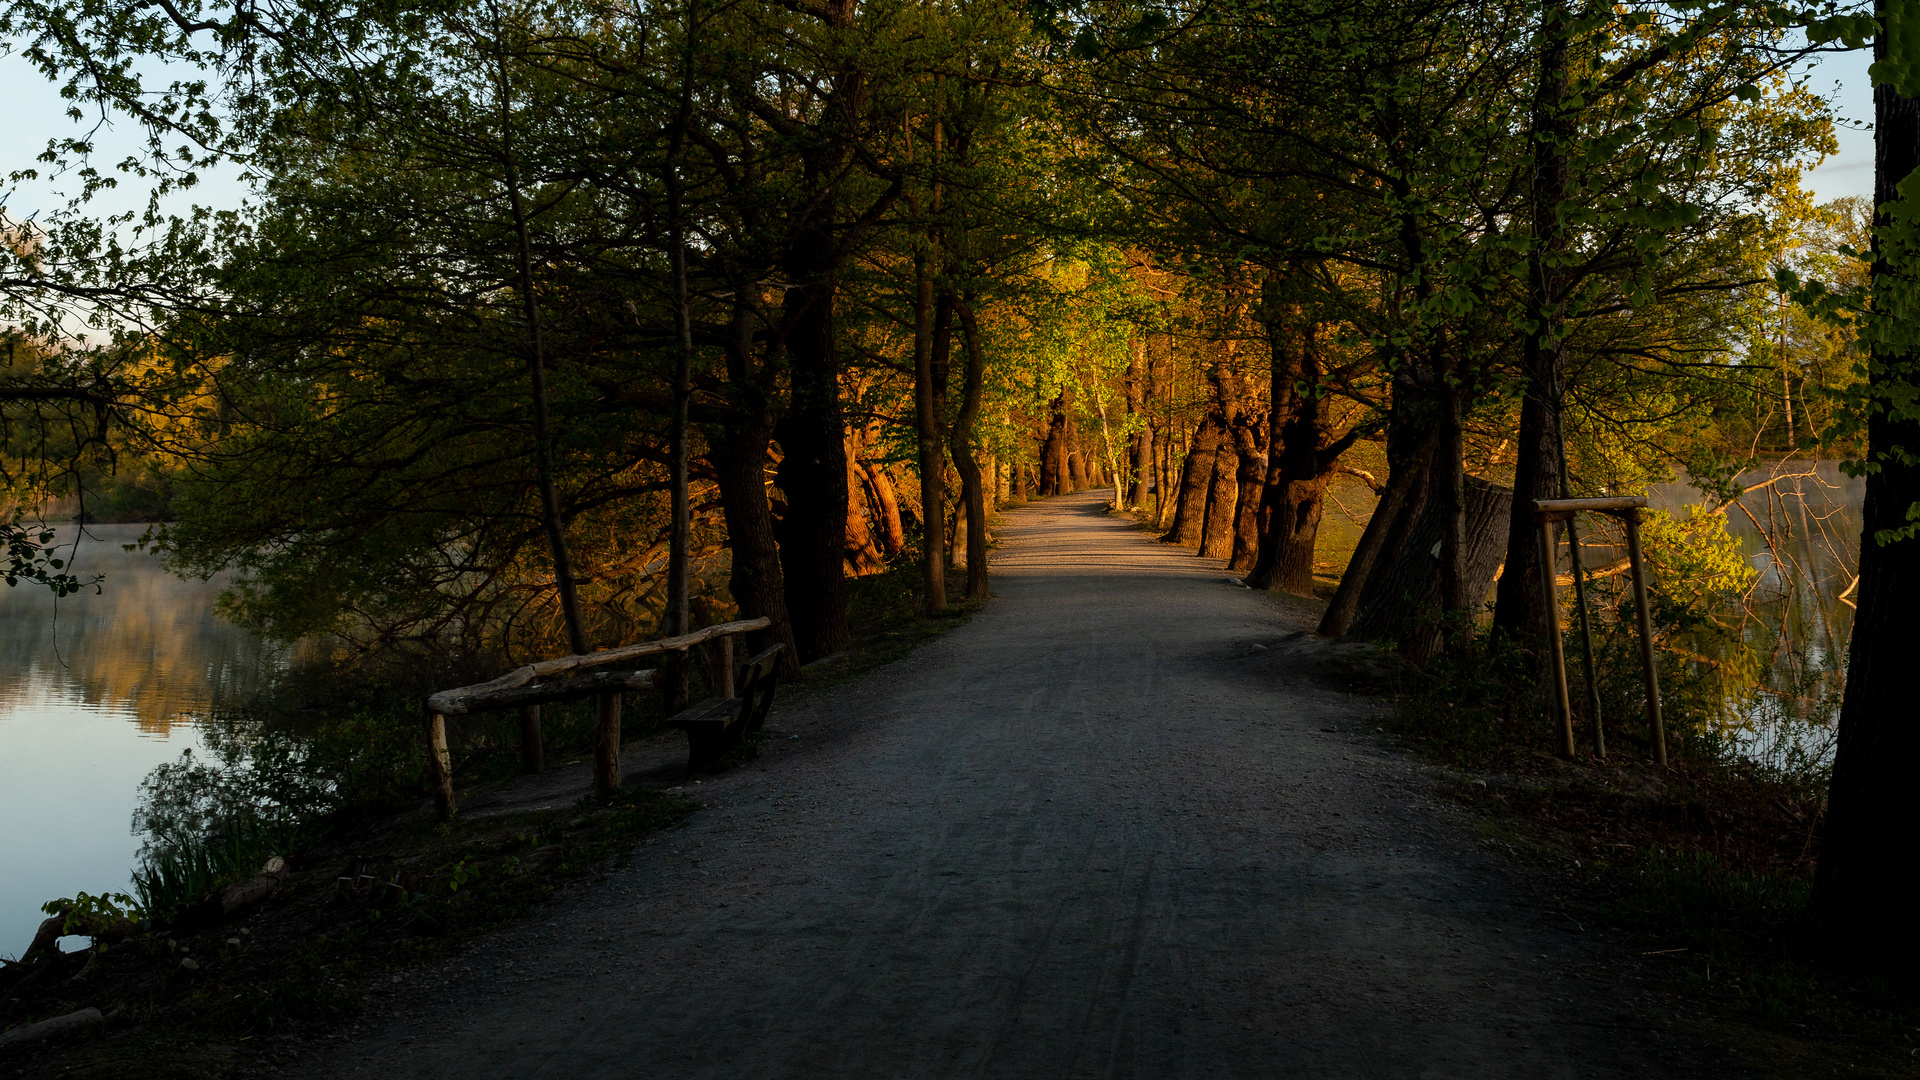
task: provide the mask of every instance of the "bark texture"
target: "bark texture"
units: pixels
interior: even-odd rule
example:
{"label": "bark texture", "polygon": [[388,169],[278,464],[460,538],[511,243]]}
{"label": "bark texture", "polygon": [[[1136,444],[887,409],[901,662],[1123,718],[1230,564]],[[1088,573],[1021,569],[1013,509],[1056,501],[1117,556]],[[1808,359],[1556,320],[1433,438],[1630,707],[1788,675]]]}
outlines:
{"label": "bark texture", "polygon": [[986,493],[981,469],[975,456],[972,440],[980,409],[984,380],[985,358],[978,327],[971,305],[956,298],[955,307],[961,322],[966,360],[963,379],[962,403],[951,430],[951,452],[956,470],[961,477],[966,529],[967,596],[978,600],[989,594],[987,546],[988,539]]}
{"label": "bark texture", "polygon": [[1567,82],[1569,11],[1562,0],[1553,0],[1543,10],[1541,69],[1532,119],[1534,164],[1529,213],[1535,241],[1529,255],[1528,321],[1535,328],[1524,337],[1521,366],[1528,383],[1521,407],[1512,513],[1508,526],[1506,557],[1493,619],[1494,631],[1529,647],[1544,640],[1549,631],[1537,529],[1531,517],[1533,500],[1559,496],[1560,418],[1563,366],[1559,310],[1560,288],[1555,262],[1567,243],[1558,215],[1567,190],[1566,148],[1570,134],[1562,106]]}
{"label": "bark texture", "polygon": [[837,348],[833,309],[836,284],[829,268],[809,259],[789,269],[789,280],[797,283],[786,291],[785,339],[791,385],[791,405],[779,428],[784,455],[778,474],[788,507],[781,550],[787,605],[799,661],[802,665],[845,648],[850,639],[845,610],[844,557],[848,494]]}
{"label": "bark texture", "polygon": [[[1920,808],[1912,778],[1912,764],[1920,758],[1920,727],[1913,714],[1911,622],[1920,605],[1920,538],[1877,544],[1875,533],[1907,525],[1910,508],[1920,501],[1920,468],[1881,454],[1895,447],[1920,447],[1920,423],[1875,412],[1868,421],[1869,450],[1881,467],[1866,478],[1857,612],[1854,617],[1846,688],[1814,894],[1816,917],[1837,959],[1848,966],[1911,980],[1920,958],[1920,923],[1913,918],[1913,900],[1920,887],[1920,866],[1909,856],[1913,837],[1920,831]],[[1920,168],[1920,100],[1876,87],[1876,206],[1883,209],[1898,198],[1897,184]],[[1915,355],[1878,350],[1872,376],[1876,384],[1911,384]],[[1892,276],[1893,268],[1876,258],[1874,277]],[[1876,44],[1876,59],[1886,59],[1885,37]]]}
{"label": "bark texture", "polygon": [[1168,531],[1160,538],[1165,542],[1186,546],[1196,546],[1200,544],[1208,496],[1211,489],[1216,455],[1227,436],[1225,427],[1217,413],[1210,412],[1202,420],[1183,463],[1172,521]]}
{"label": "bark texture", "polygon": [[1227,559],[1232,551],[1235,518],[1239,489],[1239,456],[1230,427],[1217,444],[1202,519],[1199,556]]}
{"label": "bark texture", "polygon": [[864,576],[879,572],[884,567],[885,555],[876,539],[871,519],[878,516],[870,504],[863,471],[858,463],[855,451],[851,445],[846,449],[848,477],[848,510],[844,553],[847,576]]}
{"label": "bark texture", "polygon": [[1265,415],[1244,415],[1232,431],[1237,462],[1235,476],[1236,485],[1235,506],[1228,570],[1245,573],[1255,568],[1260,548],[1262,498],[1268,472],[1268,445],[1270,430]]}
{"label": "bark texture", "polygon": [[1070,424],[1069,419],[1072,404],[1070,391],[1064,391],[1052,402],[1048,428],[1039,454],[1039,495],[1055,496],[1067,493],[1072,490],[1069,464],[1071,453]]}
{"label": "bark texture", "polygon": [[[1443,555],[1453,515],[1445,498],[1429,497],[1394,561],[1375,570],[1363,594],[1359,613],[1347,637],[1366,640],[1397,640],[1403,653],[1419,664],[1431,659],[1440,643],[1438,615],[1445,605]],[[1512,491],[1472,477],[1464,478],[1465,530],[1461,585],[1471,610],[1475,598],[1483,598],[1492,584],[1504,552],[1506,524],[1513,499]]]}

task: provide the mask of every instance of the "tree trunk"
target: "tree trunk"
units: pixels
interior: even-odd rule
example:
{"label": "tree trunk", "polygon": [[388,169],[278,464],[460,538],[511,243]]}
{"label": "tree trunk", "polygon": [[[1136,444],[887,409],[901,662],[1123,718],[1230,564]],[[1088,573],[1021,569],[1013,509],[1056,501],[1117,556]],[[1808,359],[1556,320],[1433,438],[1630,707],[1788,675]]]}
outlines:
{"label": "tree trunk", "polygon": [[1067,480],[1069,492],[1077,492],[1089,486],[1088,471],[1084,453],[1079,441],[1076,426],[1069,417],[1066,429],[1067,461]]}
{"label": "tree trunk", "polygon": [[[1878,543],[1876,534],[1909,526],[1911,509],[1920,502],[1920,469],[1903,452],[1920,445],[1920,425],[1907,405],[1902,416],[1876,407],[1868,419],[1869,457],[1879,468],[1866,477],[1857,611],[1854,617],[1847,680],[1814,893],[1815,916],[1835,959],[1846,966],[1909,981],[1920,962],[1920,925],[1912,916],[1913,897],[1920,891],[1920,869],[1907,852],[1920,828],[1920,802],[1913,793],[1912,766],[1920,757],[1920,725],[1913,721],[1911,621],[1920,604],[1920,538]],[[1876,87],[1876,224],[1885,227],[1901,181],[1920,171],[1920,101],[1886,85]],[[1896,401],[1913,386],[1915,354],[1909,343],[1902,347],[1876,343],[1870,377],[1876,391]],[[1907,265],[1894,265],[1875,241],[1875,296],[1894,296],[1912,284],[1914,252],[1904,252]],[[1889,39],[1883,34],[1875,44],[1876,60],[1888,60]],[[1901,311],[1903,334],[1914,333],[1912,310]]]}
{"label": "tree trunk", "polygon": [[766,490],[767,451],[773,426],[771,419],[763,415],[741,422],[729,423],[710,433],[708,458],[719,488],[731,556],[730,591],[743,619],[766,617],[774,624],[767,630],[751,635],[750,647],[756,651],[777,643],[786,647],[781,666],[788,676],[798,674],[797,652],[787,611],[780,552]]}
{"label": "tree trunk", "polygon": [[1147,503],[1152,480],[1153,458],[1153,431],[1147,412],[1147,405],[1156,395],[1146,338],[1142,333],[1134,337],[1126,381],[1126,403],[1133,431],[1128,440],[1127,455],[1132,475],[1125,499],[1129,507],[1141,507]]}
{"label": "tree trunk", "polygon": [[953,461],[961,477],[966,519],[967,597],[983,600],[989,593],[987,551],[987,506],[981,471],[974,455],[972,440],[980,408],[985,366],[984,353],[972,307],[964,298],[955,297],[954,305],[961,324],[966,356],[962,403],[951,432]]}
{"label": "tree trunk", "polygon": [[[787,602],[800,663],[804,664],[844,649],[851,639],[846,619],[843,566],[848,493],[839,380],[840,367],[833,312],[837,286],[831,265],[810,256],[789,267],[783,319],[791,388],[791,407],[779,426],[784,453],[778,480],[788,499],[781,555]],[[824,235],[800,249],[811,254],[830,249],[831,237]]]}
{"label": "tree trunk", "polygon": [[863,457],[856,459],[861,472],[867,496],[879,530],[879,543],[887,556],[897,555],[905,546],[904,530],[896,491],[885,471]]}
{"label": "tree trunk", "polygon": [[[1358,590],[1352,624],[1343,636],[1349,638],[1367,639],[1371,634],[1362,628],[1363,621],[1370,621],[1374,611],[1396,594],[1383,583],[1409,546],[1411,537],[1425,513],[1435,479],[1432,458],[1439,437],[1436,431],[1418,444],[1425,452],[1416,460],[1400,460],[1393,465],[1393,477],[1407,475],[1409,487],[1391,518],[1383,518],[1380,510],[1376,509],[1375,518],[1382,520],[1381,540],[1368,574],[1356,586]],[[1392,616],[1385,616],[1385,622],[1394,622]]]}
{"label": "tree trunk", "polygon": [[529,334],[528,362],[535,434],[535,455],[542,520],[554,569],[555,586],[571,651],[575,654],[590,652],[591,646],[579,600],[556,489],[545,367],[541,314],[532,273],[530,231],[519,184],[511,122],[511,86],[504,54],[497,57],[502,155],[506,186],[516,237],[517,281]]}
{"label": "tree trunk", "polygon": [[1346,637],[1359,608],[1362,597],[1376,567],[1395,557],[1398,549],[1395,535],[1406,520],[1408,504],[1422,497],[1425,484],[1427,454],[1423,440],[1422,450],[1393,464],[1388,483],[1360,538],[1317,630],[1321,636]]}
{"label": "tree trunk", "polygon": [[1267,323],[1270,353],[1270,400],[1268,470],[1261,494],[1259,552],[1246,584],[1253,588],[1274,589],[1309,597],[1313,595],[1313,565],[1324,496],[1335,460],[1344,447],[1327,446],[1318,387],[1319,363],[1315,328],[1311,324],[1295,326],[1301,313],[1296,305],[1280,303],[1282,282],[1269,281]]}
{"label": "tree trunk", "polygon": [[885,556],[874,537],[869,517],[870,509],[863,472],[859,467],[856,450],[848,445],[846,452],[848,475],[848,511],[845,545],[845,571],[848,576],[865,576],[884,570]]}
{"label": "tree trunk", "polygon": [[[1444,384],[1441,391],[1445,399],[1441,452],[1436,463],[1441,472],[1437,488],[1442,537],[1440,560],[1440,607],[1448,618],[1475,617],[1484,589],[1479,597],[1470,597],[1471,583],[1468,578],[1470,511],[1463,457],[1464,450],[1462,420],[1464,387],[1457,380]],[[1462,635],[1467,628],[1455,626],[1448,628]],[[1467,638],[1460,636],[1459,641],[1464,649]],[[1426,656],[1415,656],[1416,662],[1424,662]],[[1512,516],[1509,492],[1508,519]]]}
{"label": "tree trunk", "polygon": [[1039,465],[1039,493],[1044,496],[1058,496],[1070,490],[1069,465],[1070,450],[1067,414],[1071,411],[1071,391],[1063,391],[1052,403],[1048,430],[1041,451]]}
{"label": "tree trunk", "polygon": [[[1398,640],[1402,652],[1418,664],[1431,659],[1441,642],[1439,617],[1443,610],[1444,567],[1442,558],[1446,545],[1446,535],[1454,518],[1446,498],[1437,492],[1425,502],[1419,520],[1410,530],[1395,559],[1373,575],[1347,638],[1362,640]],[[1502,558],[1512,492],[1469,476],[1463,480],[1465,530],[1460,590],[1469,597],[1484,597]],[[1445,480],[1435,477],[1435,489]]]}
{"label": "tree trunk", "polygon": [[1239,485],[1240,457],[1230,428],[1223,436],[1216,450],[1201,529],[1199,556],[1224,559],[1231,556]]}
{"label": "tree trunk", "polygon": [[1269,449],[1266,435],[1268,427],[1265,418],[1243,417],[1242,422],[1235,427],[1233,433],[1237,460],[1235,510],[1228,570],[1244,573],[1251,571],[1257,562],[1260,547],[1262,494],[1267,480]]}
{"label": "tree trunk", "polygon": [[1559,496],[1560,418],[1563,373],[1559,284],[1555,263],[1567,244],[1557,211],[1566,198],[1569,126],[1563,114],[1567,86],[1570,15],[1564,0],[1552,0],[1543,11],[1540,34],[1543,41],[1540,78],[1533,108],[1533,183],[1529,211],[1534,238],[1528,254],[1529,283],[1526,319],[1533,328],[1523,339],[1521,367],[1527,381],[1521,411],[1512,517],[1509,524],[1505,568],[1501,578],[1493,622],[1494,632],[1533,648],[1548,636],[1547,595],[1543,581],[1538,528],[1532,520],[1532,501]]}
{"label": "tree trunk", "polygon": [[1173,521],[1162,541],[1183,546],[1198,546],[1201,540],[1207,501],[1211,488],[1215,459],[1227,433],[1217,413],[1209,412],[1202,420],[1182,467],[1179,488],[1175,500]]}
{"label": "tree trunk", "polygon": [[935,328],[936,306],[933,277],[925,255],[915,258],[915,334],[914,338],[917,451],[916,462],[919,475],[923,609],[934,616],[945,611],[944,492],[943,479],[945,468],[940,445],[941,409],[935,374]]}

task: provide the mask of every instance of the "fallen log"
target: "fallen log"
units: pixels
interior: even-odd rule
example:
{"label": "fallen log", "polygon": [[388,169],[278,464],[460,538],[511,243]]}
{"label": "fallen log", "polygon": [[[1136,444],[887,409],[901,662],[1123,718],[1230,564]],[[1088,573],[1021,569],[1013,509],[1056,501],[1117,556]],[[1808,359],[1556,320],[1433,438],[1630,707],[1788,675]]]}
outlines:
{"label": "fallen log", "polygon": [[33,1043],[68,1036],[103,1022],[106,1016],[98,1009],[90,1007],[35,1023],[17,1027],[0,1034],[0,1049]]}
{"label": "fallen log", "polygon": [[30,962],[40,953],[57,951],[57,939],[63,935],[63,928],[66,917],[64,913],[52,916],[42,922],[38,928],[29,947],[20,957],[21,962]]}
{"label": "fallen log", "polygon": [[274,855],[264,865],[261,873],[244,881],[229,886],[222,891],[220,898],[221,914],[223,918],[267,899],[280,889],[287,875],[287,868],[284,858]]}

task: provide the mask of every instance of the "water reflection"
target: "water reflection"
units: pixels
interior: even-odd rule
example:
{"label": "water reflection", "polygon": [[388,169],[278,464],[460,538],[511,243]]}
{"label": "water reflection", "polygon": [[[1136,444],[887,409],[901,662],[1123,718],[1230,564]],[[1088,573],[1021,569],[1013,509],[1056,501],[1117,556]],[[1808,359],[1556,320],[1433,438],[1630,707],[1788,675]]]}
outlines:
{"label": "water reflection", "polygon": [[[156,765],[200,744],[195,721],[217,706],[245,701],[276,666],[273,653],[258,640],[212,614],[219,582],[182,581],[167,574],[156,556],[122,550],[145,530],[141,525],[95,525],[83,537],[73,566],[80,575],[105,574],[104,588],[60,599],[26,585],[0,589],[0,868],[0,955],[15,956],[29,941],[43,901],[81,891],[125,890],[140,841],[129,828],[140,781]],[[72,545],[76,529],[60,529],[59,542]]]}
{"label": "water reflection", "polygon": [[[1729,675],[1729,715],[1745,727],[1735,735],[1744,753],[1767,761],[1789,754],[1818,759],[1831,753],[1832,729],[1845,679],[1846,654],[1854,613],[1852,595],[1857,584],[1864,480],[1844,475],[1837,462],[1786,461],[1742,474],[1735,481],[1744,492],[1726,510],[1728,532],[1738,539],[1757,577],[1743,604],[1721,617],[1738,622],[1737,650],[1722,649],[1706,659]],[[1714,504],[1687,484],[1656,485],[1649,493],[1650,506],[1683,515],[1688,507]]]}

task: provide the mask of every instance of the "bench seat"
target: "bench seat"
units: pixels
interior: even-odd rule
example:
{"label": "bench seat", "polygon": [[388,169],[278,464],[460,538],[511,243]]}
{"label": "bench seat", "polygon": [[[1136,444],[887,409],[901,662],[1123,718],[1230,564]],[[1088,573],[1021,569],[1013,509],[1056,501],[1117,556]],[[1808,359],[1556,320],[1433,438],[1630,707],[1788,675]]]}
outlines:
{"label": "bench seat", "polygon": [[784,646],[776,645],[747,660],[740,683],[741,691],[738,697],[705,699],[683,710],[667,720],[665,725],[686,731],[689,744],[688,776],[692,776],[715,766],[727,750],[742,743],[747,735],[760,729],[770,708],[778,678],[778,661]]}

